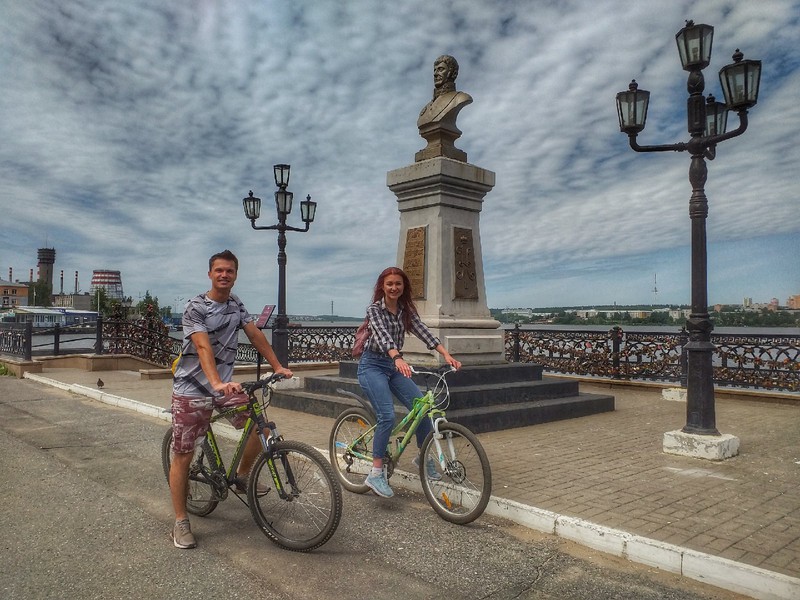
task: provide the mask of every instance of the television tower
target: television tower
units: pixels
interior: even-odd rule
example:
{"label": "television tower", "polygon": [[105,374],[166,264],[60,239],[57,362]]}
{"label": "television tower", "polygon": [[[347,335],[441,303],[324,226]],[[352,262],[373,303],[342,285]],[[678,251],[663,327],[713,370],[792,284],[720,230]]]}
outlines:
{"label": "television tower", "polygon": [[658,299],[657,278],[657,274],[658,273],[654,274],[654,285],[653,290],[654,300],[653,304],[654,306],[658,304]]}

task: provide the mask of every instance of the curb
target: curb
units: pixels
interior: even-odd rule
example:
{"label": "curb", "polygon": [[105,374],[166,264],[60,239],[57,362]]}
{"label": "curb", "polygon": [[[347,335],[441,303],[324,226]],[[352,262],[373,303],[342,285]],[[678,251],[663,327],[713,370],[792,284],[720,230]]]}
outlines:
{"label": "curb", "polygon": [[[669,572],[720,588],[746,595],[758,600],[795,600],[800,598],[800,579],[708,554],[647,538],[580,519],[555,513],[492,495],[486,509],[486,514],[506,519],[525,527],[569,540],[605,553]],[[142,402],[110,394],[78,384],[66,384],[52,379],[26,372],[24,378],[166,421],[171,421],[170,414],[164,410]],[[397,470],[393,484],[406,490],[423,493],[418,476]],[[214,431],[223,437],[235,440],[239,438],[238,432],[230,425],[216,423]],[[327,449],[319,450],[324,456],[328,456]]]}

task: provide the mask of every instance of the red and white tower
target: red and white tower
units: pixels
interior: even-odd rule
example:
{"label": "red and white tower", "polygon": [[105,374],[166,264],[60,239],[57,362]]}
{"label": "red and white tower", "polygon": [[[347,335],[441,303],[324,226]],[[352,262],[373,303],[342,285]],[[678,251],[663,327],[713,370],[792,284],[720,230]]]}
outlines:
{"label": "red and white tower", "polygon": [[124,297],[120,271],[106,270],[94,270],[91,282],[91,293],[95,293],[99,289],[104,289],[107,298],[111,300],[122,301]]}

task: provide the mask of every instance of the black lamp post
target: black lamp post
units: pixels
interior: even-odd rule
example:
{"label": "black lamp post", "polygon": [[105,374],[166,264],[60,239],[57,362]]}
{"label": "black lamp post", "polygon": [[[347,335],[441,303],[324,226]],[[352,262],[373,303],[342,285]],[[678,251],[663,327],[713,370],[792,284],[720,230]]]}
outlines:
{"label": "black lamp post", "polygon": [[290,172],[290,165],[286,164],[274,165],[274,177],[278,191],[274,192],[278,223],[270,226],[258,226],[254,223],[260,216],[261,200],[250,191],[249,196],[243,199],[243,206],[246,218],[250,220],[253,229],[260,230],[278,230],[278,255],[277,259],[279,270],[277,315],[272,338],[272,345],[278,359],[283,366],[288,366],[288,318],[286,312],[286,231],[307,232],[310,227],[310,223],[314,220],[317,203],[311,200],[310,194],[301,204],[301,219],[305,225],[304,229],[286,225],[286,220],[292,209],[293,193],[287,190]]}
{"label": "black lamp post", "polygon": [[[683,69],[689,72],[687,87],[689,97],[687,101],[688,129],[691,139],[686,143],[652,146],[639,146],[636,135],[644,129],[650,93],[639,89],[634,79],[629,86],[629,90],[617,94],[617,108],[621,132],[628,134],[631,148],[637,152],[688,151],[692,157],[688,176],[693,190],[688,208],[691,221],[691,313],[686,325],[689,337],[686,347],[688,363],[687,392],[687,422],[682,431],[689,434],[720,435],[715,422],[712,357],[714,346],[710,340],[713,327],[708,311],[707,282],[706,223],[708,204],[704,189],[707,177],[706,158],[713,161],[718,143],[742,134],[748,126],[747,112],[757,101],[760,81],[761,61],[743,59],[742,53],[737,49],[733,56],[734,62],[720,70],[719,75],[726,103],[716,102],[713,96],[703,99],[704,81],[702,70],[709,65],[714,27],[687,22],[685,27],[675,35]],[[740,127],[726,134],[727,111],[737,111]]]}

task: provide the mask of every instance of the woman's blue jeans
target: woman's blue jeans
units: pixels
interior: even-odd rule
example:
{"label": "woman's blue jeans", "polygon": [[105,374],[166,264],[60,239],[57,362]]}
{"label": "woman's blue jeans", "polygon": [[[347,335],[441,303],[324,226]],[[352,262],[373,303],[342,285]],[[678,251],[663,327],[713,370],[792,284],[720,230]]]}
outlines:
{"label": "woman's blue jeans", "polygon": [[[395,368],[394,361],[386,355],[365,350],[360,359],[357,373],[359,383],[370,401],[377,415],[377,424],[373,444],[373,456],[383,458],[387,448],[391,431],[395,424],[394,395],[409,411],[413,406],[413,401],[423,395],[416,383],[410,378],[406,377]],[[431,429],[430,419],[424,419],[416,431],[417,445],[420,446]]]}

